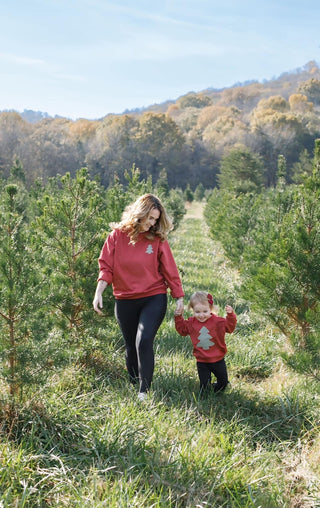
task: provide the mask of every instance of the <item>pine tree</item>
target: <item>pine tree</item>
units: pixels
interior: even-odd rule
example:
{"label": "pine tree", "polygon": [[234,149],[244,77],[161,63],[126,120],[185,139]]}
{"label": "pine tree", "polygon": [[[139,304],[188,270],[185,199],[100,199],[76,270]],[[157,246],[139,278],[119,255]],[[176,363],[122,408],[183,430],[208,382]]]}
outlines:
{"label": "pine tree", "polygon": [[188,183],[185,190],[184,191],[184,197],[185,201],[190,202],[191,204],[192,200],[193,202],[194,196],[189,183]]}
{"label": "pine tree", "polygon": [[264,182],[264,168],[260,159],[256,154],[245,147],[237,149],[233,149],[222,158],[220,166],[220,174],[217,176],[220,188],[237,193],[259,192],[262,190]]}
{"label": "pine tree", "polygon": [[279,155],[278,158],[278,186],[283,188],[286,183],[287,175],[287,169],[286,160],[284,156],[283,155]]}
{"label": "pine tree", "polygon": [[170,189],[169,195],[164,198],[162,202],[166,209],[173,222],[174,228],[178,227],[183,217],[186,212],[184,201],[183,192],[179,189]]}
{"label": "pine tree", "polygon": [[24,173],[23,166],[20,159],[17,157],[15,157],[11,169],[11,178],[15,179],[25,184],[26,180],[25,171]]}
{"label": "pine tree", "polygon": [[320,372],[319,352],[320,348],[320,321],[319,317],[320,303],[320,140],[316,140],[312,172],[303,176],[303,185],[285,185],[286,162],[283,156],[278,159],[278,184],[275,189],[265,190],[259,195],[235,195],[222,189],[213,192],[204,211],[212,233],[216,239],[220,240],[230,260],[242,271],[242,296],[261,314],[272,320],[287,337],[291,341],[294,353],[290,355],[284,355],[288,362],[298,370],[310,374],[319,380]]}
{"label": "pine tree", "polygon": [[125,178],[127,182],[126,195],[126,200],[128,204],[136,200],[139,196],[143,194],[152,192],[153,187],[152,186],[152,180],[151,175],[147,180],[141,179],[141,174],[140,169],[133,164],[130,170],[125,172]]}
{"label": "pine tree", "polygon": [[105,201],[103,189],[95,182],[89,180],[86,168],[80,168],[73,180],[69,173],[51,180],[46,188],[47,192],[39,205],[42,211],[41,215],[37,221],[37,227],[39,231],[38,242],[42,244],[45,255],[46,263],[44,271],[50,294],[50,304],[55,309],[57,322],[62,330],[72,330],[78,337],[87,320],[93,321],[92,302],[97,276],[98,268],[97,260],[104,241],[107,234],[108,222],[107,205]]}
{"label": "pine tree", "polygon": [[49,366],[55,363],[60,353],[54,336],[50,334],[50,327],[46,318],[46,310],[43,298],[43,282],[40,276],[40,270],[35,261],[33,250],[33,233],[28,224],[25,211],[21,210],[20,187],[15,184],[8,184],[1,195],[0,222],[0,310],[1,326],[0,353],[2,364],[2,376],[9,387],[10,405],[14,405],[28,387],[45,379],[50,372]]}
{"label": "pine tree", "polygon": [[128,198],[127,197],[123,186],[120,182],[118,177],[115,175],[113,184],[108,187],[106,191],[106,201],[108,205],[107,211],[107,215],[108,223],[111,222],[115,223],[120,221],[122,213],[125,207],[128,203],[127,202]]}
{"label": "pine tree", "polygon": [[295,184],[299,184],[303,183],[304,178],[311,175],[312,173],[313,161],[307,149],[304,149],[301,153],[297,162],[293,164],[292,169],[292,180]]}
{"label": "pine tree", "polygon": [[161,198],[168,197],[169,195],[169,188],[167,174],[166,170],[164,168],[159,172],[159,177],[156,183],[155,187],[155,191],[157,195]]}
{"label": "pine tree", "polygon": [[298,370],[312,373],[314,377],[320,378],[319,350],[320,346],[320,332],[318,315],[320,307],[320,140],[316,140],[312,176],[306,177],[304,186],[295,186],[285,189],[278,187],[269,203],[262,208],[258,224],[251,235],[251,246],[246,250],[245,281],[245,295],[259,311],[271,318],[290,340],[295,352],[291,355],[284,355],[289,363],[296,366]]}
{"label": "pine tree", "polygon": [[194,199],[197,201],[202,201],[205,195],[205,190],[203,184],[200,182],[195,189],[194,194]]}

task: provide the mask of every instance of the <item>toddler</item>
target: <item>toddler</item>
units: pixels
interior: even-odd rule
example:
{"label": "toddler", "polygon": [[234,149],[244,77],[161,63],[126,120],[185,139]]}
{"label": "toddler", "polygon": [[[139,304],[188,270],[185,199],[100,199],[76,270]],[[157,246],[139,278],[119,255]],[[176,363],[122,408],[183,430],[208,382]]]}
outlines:
{"label": "toddler", "polygon": [[190,297],[189,307],[193,312],[193,316],[185,320],[182,312],[175,310],[175,326],[178,333],[182,336],[190,336],[193,346],[193,353],[197,361],[197,367],[200,384],[200,392],[202,392],[211,385],[211,374],[213,373],[217,380],[213,385],[214,392],[224,391],[228,383],[228,377],[226,365],[224,358],[227,351],[225,340],[225,333],[232,333],[236,326],[237,319],[232,307],[228,304],[225,308],[227,314],[226,319],[213,314],[213,300],[212,295],[202,291],[197,291]]}

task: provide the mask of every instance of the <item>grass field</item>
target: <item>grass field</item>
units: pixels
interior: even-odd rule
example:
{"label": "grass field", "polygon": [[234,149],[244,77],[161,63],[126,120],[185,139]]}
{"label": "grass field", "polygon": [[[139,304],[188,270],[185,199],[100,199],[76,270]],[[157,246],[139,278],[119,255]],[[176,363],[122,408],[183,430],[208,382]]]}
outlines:
{"label": "grass field", "polygon": [[248,304],[238,296],[239,274],[230,267],[219,246],[211,239],[201,214],[201,204],[195,203],[190,206],[181,226],[169,239],[181,272],[187,300],[193,291],[203,289],[213,293],[217,313],[223,316],[226,303],[233,305],[238,316],[238,324],[235,333],[226,337],[229,351],[226,358],[231,384],[226,393],[199,398],[197,372],[190,339],[181,337],[175,332],[173,318],[174,302],[170,300],[167,316],[158,333],[155,345],[156,363],[153,387],[147,404],[138,404],[136,391],[127,381],[122,340],[113,318],[102,323],[100,340],[104,341],[103,354],[98,355],[90,367],[70,365],[68,369],[54,374],[49,383],[36,393],[20,409],[10,428],[3,428],[0,444],[1,467],[0,484],[0,507],[84,507],[130,508],[173,507],[181,508],[228,507],[295,508],[320,507],[320,415],[319,404],[320,387],[288,370],[282,363],[279,352],[286,346],[284,337],[268,323],[251,314]]}

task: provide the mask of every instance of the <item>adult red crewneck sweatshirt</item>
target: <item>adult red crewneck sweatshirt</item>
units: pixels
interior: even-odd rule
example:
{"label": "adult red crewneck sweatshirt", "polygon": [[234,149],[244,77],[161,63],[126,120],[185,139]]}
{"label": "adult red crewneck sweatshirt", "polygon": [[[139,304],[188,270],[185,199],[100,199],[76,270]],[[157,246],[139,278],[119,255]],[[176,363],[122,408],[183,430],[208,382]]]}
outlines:
{"label": "adult red crewneck sweatshirt", "polygon": [[148,239],[144,233],[139,234],[138,240],[135,245],[130,244],[130,239],[127,234],[115,228],[109,235],[103,247],[99,259],[99,266],[100,270],[98,280],[103,280],[112,285],[115,298],[120,299],[133,299],[160,294],[165,294],[169,286],[172,297],[177,298],[184,296],[180,276],[169,245],[168,241],[162,241],[157,236],[152,240]]}

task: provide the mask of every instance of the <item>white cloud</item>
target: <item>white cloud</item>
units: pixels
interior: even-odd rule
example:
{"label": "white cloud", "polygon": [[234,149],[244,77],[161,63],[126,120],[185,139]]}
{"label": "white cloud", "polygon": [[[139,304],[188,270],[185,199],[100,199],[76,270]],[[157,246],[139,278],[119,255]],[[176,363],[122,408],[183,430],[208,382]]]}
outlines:
{"label": "white cloud", "polygon": [[[46,78],[59,81],[78,82],[85,82],[86,80],[82,75],[75,73],[71,73],[65,72],[61,66],[59,65],[49,63],[42,59],[8,53],[0,53],[0,62],[2,62],[1,73],[3,75],[10,75],[21,72],[27,67],[32,68],[39,78]],[[27,79],[27,75],[26,77],[23,79]]]}
{"label": "white cloud", "polygon": [[8,53],[0,53],[0,61],[7,63],[16,65],[20,65],[32,67],[41,67],[45,65],[45,61],[40,59]]}

